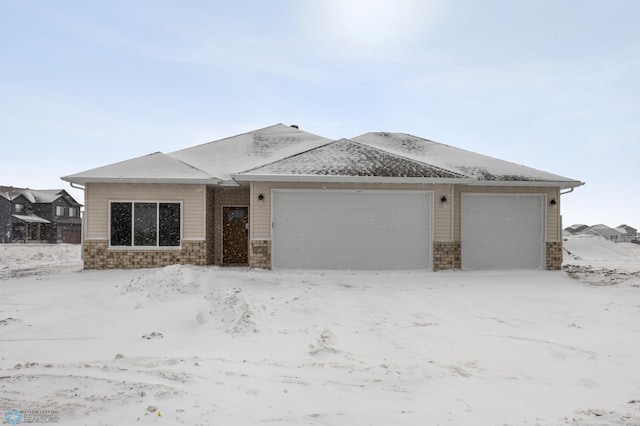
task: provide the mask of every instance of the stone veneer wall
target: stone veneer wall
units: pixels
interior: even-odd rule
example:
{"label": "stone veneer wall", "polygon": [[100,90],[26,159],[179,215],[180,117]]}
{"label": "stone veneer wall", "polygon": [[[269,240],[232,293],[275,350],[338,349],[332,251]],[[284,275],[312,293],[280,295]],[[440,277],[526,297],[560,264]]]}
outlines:
{"label": "stone veneer wall", "polygon": [[207,245],[205,241],[182,241],[182,249],[154,249],[150,250],[138,249],[108,249],[108,240],[85,240],[83,244],[84,269],[128,269],[161,267],[176,264],[188,264],[202,266],[207,264]]}
{"label": "stone veneer wall", "polygon": [[461,269],[461,242],[441,242],[435,241],[433,244],[433,271]]}
{"label": "stone veneer wall", "polygon": [[249,266],[253,268],[271,269],[271,240],[250,240],[249,261]]}
{"label": "stone veneer wall", "polygon": [[562,246],[562,242],[546,242],[546,270],[561,270],[562,266],[563,256]]}

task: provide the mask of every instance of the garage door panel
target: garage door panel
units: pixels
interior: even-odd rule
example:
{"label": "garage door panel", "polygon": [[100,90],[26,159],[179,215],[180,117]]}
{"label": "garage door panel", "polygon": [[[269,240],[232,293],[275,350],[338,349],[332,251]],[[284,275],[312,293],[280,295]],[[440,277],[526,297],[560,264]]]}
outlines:
{"label": "garage door panel", "polygon": [[425,269],[429,267],[429,263],[421,250],[398,250],[391,254],[386,250],[371,249],[366,256],[354,256],[350,248],[322,249],[308,249],[282,249],[279,253],[280,262],[277,267],[284,268],[290,262],[294,262],[293,269],[371,269],[375,270],[386,269]]}
{"label": "garage door panel", "polygon": [[429,269],[431,261],[431,223],[432,193],[418,192],[348,191],[342,192],[326,191],[274,191],[274,223],[272,249],[274,267],[325,269]]}
{"label": "garage door panel", "polygon": [[[296,241],[295,247],[299,249],[307,247],[313,247],[318,245],[318,241],[322,241],[321,247],[336,249],[359,250],[373,250],[380,249],[388,251],[391,250],[420,250],[424,251],[428,248],[426,238],[422,238],[418,233],[410,231],[385,230],[381,232],[368,232],[363,234],[360,230],[311,230],[289,231],[278,233],[278,241],[289,239]],[[383,248],[376,248],[381,245]]]}
{"label": "garage door panel", "polygon": [[461,217],[462,268],[467,269],[540,269],[544,267],[543,249],[544,223],[544,196],[538,194],[516,195],[494,194],[462,194]]}
{"label": "garage door panel", "polygon": [[274,221],[274,225],[279,226],[286,225],[287,228],[300,229],[309,229],[309,223],[313,223],[315,229],[342,229],[375,230],[385,229],[394,230],[401,230],[406,228],[406,223],[410,223],[414,224],[413,228],[417,231],[429,230],[429,225],[426,220],[424,211],[420,212],[405,212],[401,215],[390,215],[379,212],[357,212],[350,211],[337,214],[334,212],[323,214],[318,214],[318,212],[306,212],[302,210],[285,212],[278,210],[276,219]]}

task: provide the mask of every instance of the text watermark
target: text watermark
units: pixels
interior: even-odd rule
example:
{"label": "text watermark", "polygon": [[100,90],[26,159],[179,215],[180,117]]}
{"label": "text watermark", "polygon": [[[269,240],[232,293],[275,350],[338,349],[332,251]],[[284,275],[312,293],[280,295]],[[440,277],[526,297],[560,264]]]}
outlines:
{"label": "text watermark", "polygon": [[58,423],[60,419],[59,412],[54,410],[20,410],[10,409],[6,411],[5,421],[11,425],[16,425],[26,423]]}

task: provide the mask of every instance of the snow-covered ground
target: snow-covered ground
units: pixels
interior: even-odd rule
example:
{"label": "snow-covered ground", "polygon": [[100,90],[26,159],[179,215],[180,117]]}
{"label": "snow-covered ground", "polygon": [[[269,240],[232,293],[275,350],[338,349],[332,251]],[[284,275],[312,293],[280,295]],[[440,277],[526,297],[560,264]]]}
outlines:
{"label": "snow-covered ground", "polygon": [[321,425],[640,425],[640,246],[615,244],[595,237],[569,237],[565,243],[567,271],[467,272],[293,272],[182,266],[130,271],[81,271],[78,246],[26,245],[0,245],[0,420],[8,410],[55,415],[60,424],[79,425],[185,424],[190,425],[308,424]]}

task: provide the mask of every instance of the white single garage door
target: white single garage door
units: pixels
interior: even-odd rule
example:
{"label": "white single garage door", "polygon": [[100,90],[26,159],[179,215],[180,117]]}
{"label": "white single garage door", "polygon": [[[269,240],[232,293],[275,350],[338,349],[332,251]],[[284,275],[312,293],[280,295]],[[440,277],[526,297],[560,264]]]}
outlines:
{"label": "white single garage door", "polygon": [[427,269],[431,267],[431,253],[432,193],[409,191],[353,191],[307,190],[303,191],[273,190],[273,206],[272,263],[275,268],[316,269]]}
{"label": "white single garage door", "polygon": [[519,195],[505,194],[462,194],[461,225],[462,269],[544,269],[543,249],[545,226],[545,196],[536,194]]}

